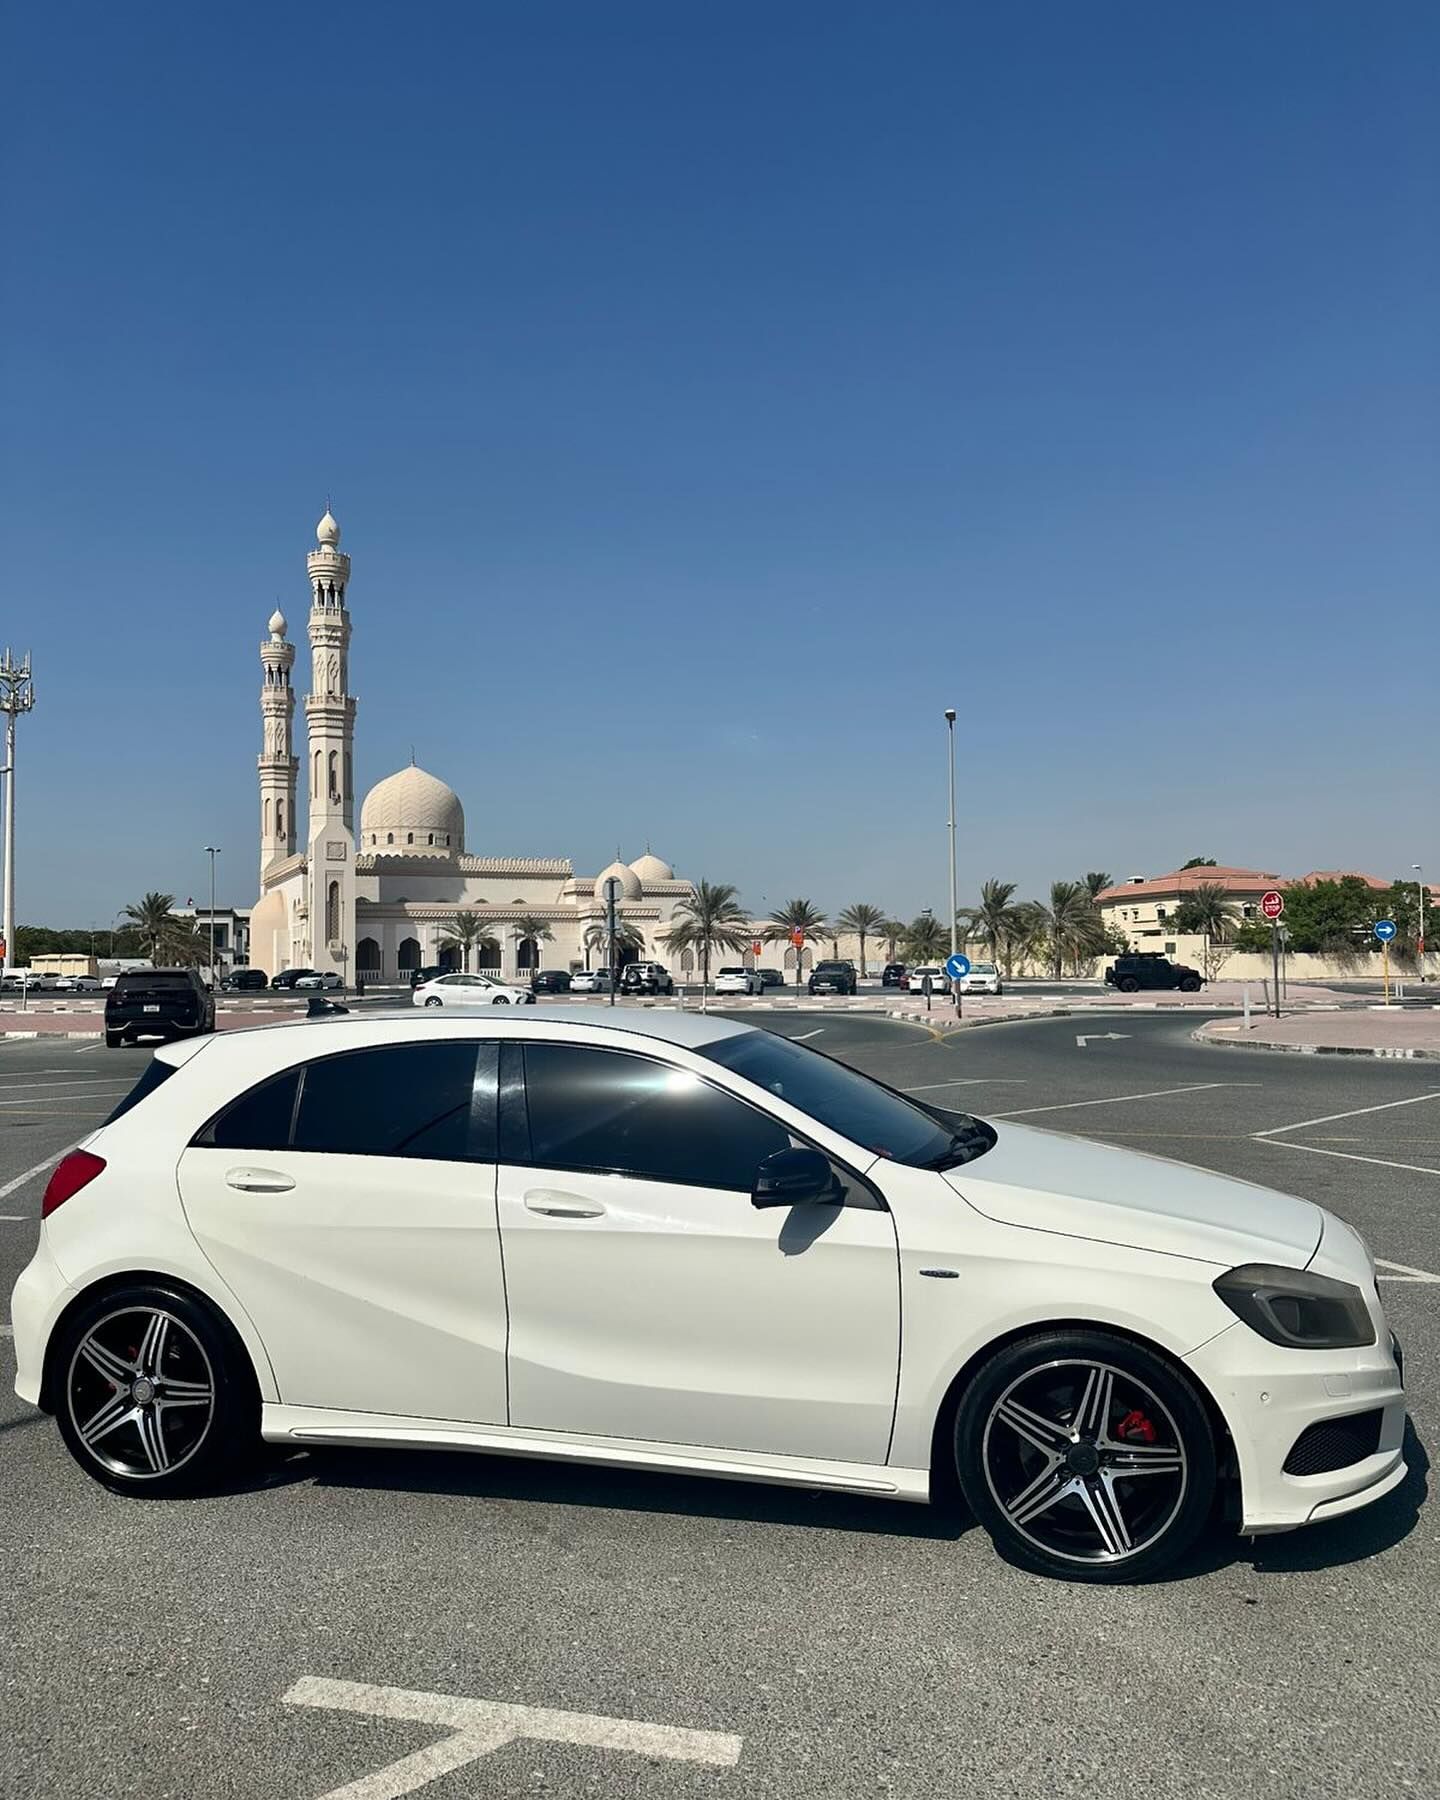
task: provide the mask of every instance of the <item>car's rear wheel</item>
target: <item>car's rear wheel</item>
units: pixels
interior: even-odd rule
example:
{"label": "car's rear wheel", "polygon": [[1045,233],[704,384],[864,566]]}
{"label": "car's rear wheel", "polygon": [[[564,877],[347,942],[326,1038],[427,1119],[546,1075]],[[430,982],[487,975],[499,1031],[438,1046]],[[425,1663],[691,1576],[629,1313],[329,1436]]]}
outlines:
{"label": "car's rear wheel", "polygon": [[1132,993],[1138,991],[1139,985],[1138,979],[1132,976],[1126,976],[1117,980],[1116,985],[1119,991],[1126,993]]}
{"label": "car's rear wheel", "polygon": [[442,1000],[437,996],[427,996],[424,1002],[424,1006],[428,1008],[437,1008],[443,1005]]}
{"label": "car's rear wheel", "polygon": [[1079,1330],[1045,1332],[1017,1341],[996,1354],[966,1390],[955,1424],[956,1469],[966,1500],[1000,1547],[1015,1560],[1040,1572],[1085,1581],[1133,1581],[1151,1577],[1191,1546],[1209,1519],[1216,1478],[1216,1454],[1210,1423],[1199,1395],[1186,1377],[1156,1352],[1107,1332]]}
{"label": "car's rear wheel", "polygon": [[56,1413],[62,1434],[75,1460],[96,1480],[120,1493],[158,1497],[198,1491],[219,1483],[258,1443],[259,1405],[252,1371],[234,1332],[203,1302],[178,1289],[139,1285],[102,1296],[75,1316],[54,1352]]}
{"label": "car's rear wheel", "polygon": [[1184,979],[1179,984],[1181,991],[1193,993],[1200,991],[1202,984],[1199,978],[1192,976]]}
{"label": "car's rear wheel", "polygon": [[123,1048],[125,1042],[125,1033],[118,1031],[107,1030],[105,1032],[105,1042],[107,1047],[111,1049]]}

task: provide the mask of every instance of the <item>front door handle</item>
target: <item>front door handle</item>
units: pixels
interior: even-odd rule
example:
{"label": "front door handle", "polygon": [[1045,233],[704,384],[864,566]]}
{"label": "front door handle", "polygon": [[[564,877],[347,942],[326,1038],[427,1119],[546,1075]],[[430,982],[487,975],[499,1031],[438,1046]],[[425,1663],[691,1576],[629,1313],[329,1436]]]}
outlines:
{"label": "front door handle", "polygon": [[242,1192],[273,1193],[283,1192],[293,1189],[296,1184],[292,1177],[277,1171],[258,1168],[237,1168],[229,1171],[225,1178],[227,1185]]}
{"label": "front door handle", "polygon": [[546,1216],[566,1218],[590,1218],[604,1215],[606,1208],[598,1201],[562,1191],[546,1189],[535,1189],[524,1192],[523,1203],[528,1211]]}

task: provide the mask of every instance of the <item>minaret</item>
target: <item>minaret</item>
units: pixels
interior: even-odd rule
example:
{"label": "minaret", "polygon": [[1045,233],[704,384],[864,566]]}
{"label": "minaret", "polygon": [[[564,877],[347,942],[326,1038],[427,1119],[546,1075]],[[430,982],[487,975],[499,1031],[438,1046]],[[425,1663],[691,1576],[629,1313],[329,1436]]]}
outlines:
{"label": "minaret", "polygon": [[354,852],[353,737],[356,700],[348,693],[348,649],[352,627],[345,602],[351,559],[339,550],[340,528],[328,509],[316,529],[318,547],[306,557],[313,598],[308,630],[312,653],[312,689],[305,701],[308,735],[308,880],[310,963],[318,971],[336,970],[347,982],[353,974],[355,902]]}
{"label": "minaret", "polygon": [[261,705],[263,733],[262,751],[258,759],[260,796],[260,855],[262,891],[265,871],[272,862],[293,856],[296,843],[295,801],[298,764],[292,745],[294,698],[290,675],[297,651],[286,639],[287,623],[279,609],[269,619],[270,638],[261,645],[262,684]]}

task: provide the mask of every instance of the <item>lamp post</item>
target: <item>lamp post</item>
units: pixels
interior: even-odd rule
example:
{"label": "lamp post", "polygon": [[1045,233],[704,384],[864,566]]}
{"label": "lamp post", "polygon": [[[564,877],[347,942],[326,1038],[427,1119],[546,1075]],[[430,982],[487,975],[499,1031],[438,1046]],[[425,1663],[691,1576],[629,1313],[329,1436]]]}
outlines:
{"label": "lamp post", "polygon": [[[952,958],[958,951],[958,915],[956,842],[955,771],[955,732],[956,710],[951,708],[944,711],[947,724],[949,813],[948,821],[950,941],[950,954]],[[951,989],[958,1011],[960,996],[958,982],[952,978]]]}
{"label": "lamp post", "polygon": [[622,884],[619,878],[614,876],[607,878],[604,888],[606,906],[609,968],[610,972],[608,1003],[612,1008],[615,1004],[616,974],[616,939],[617,931],[616,906]]}
{"label": "lamp post", "polygon": [[216,963],[215,936],[216,882],[216,857],[221,853],[219,847],[206,845],[204,849],[210,860],[209,956],[212,982],[218,981],[218,969]]}
{"label": "lamp post", "polygon": [[3,968],[6,973],[13,969],[15,958],[15,772],[16,722],[19,714],[33,709],[34,694],[29,653],[17,663],[8,648],[0,656],[0,709],[5,715],[5,760],[0,772],[4,782]]}
{"label": "lamp post", "polygon": [[1417,887],[1419,903],[1419,977],[1422,982],[1426,979],[1424,964],[1425,942],[1425,889],[1422,866],[1417,863],[1411,866],[1417,876]]}

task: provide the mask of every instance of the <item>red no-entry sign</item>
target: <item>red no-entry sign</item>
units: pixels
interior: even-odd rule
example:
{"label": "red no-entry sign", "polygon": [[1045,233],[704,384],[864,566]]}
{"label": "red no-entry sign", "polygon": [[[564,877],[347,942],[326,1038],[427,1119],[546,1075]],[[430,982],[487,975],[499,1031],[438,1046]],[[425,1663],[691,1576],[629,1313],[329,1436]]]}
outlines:
{"label": "red no-entry sign", "polygon": [[763,945],[761,940],[754,940],[752,943],[752,952],[756,957],[762,953]]}
{"label": "red no-entry sign", "polygon": [[1262,895],[1260,902],[1260,909],[1264,918],[1272,922],[1278,919],[1284,911],[1285,903],[1283,894],[1277,890],[1269,890]]}
{"label": "red no-entry sign", "polygon": [[804,946],[805,940],[805,934],[803,930],[796,928],[791,933],[791,942],[798,949]]}

